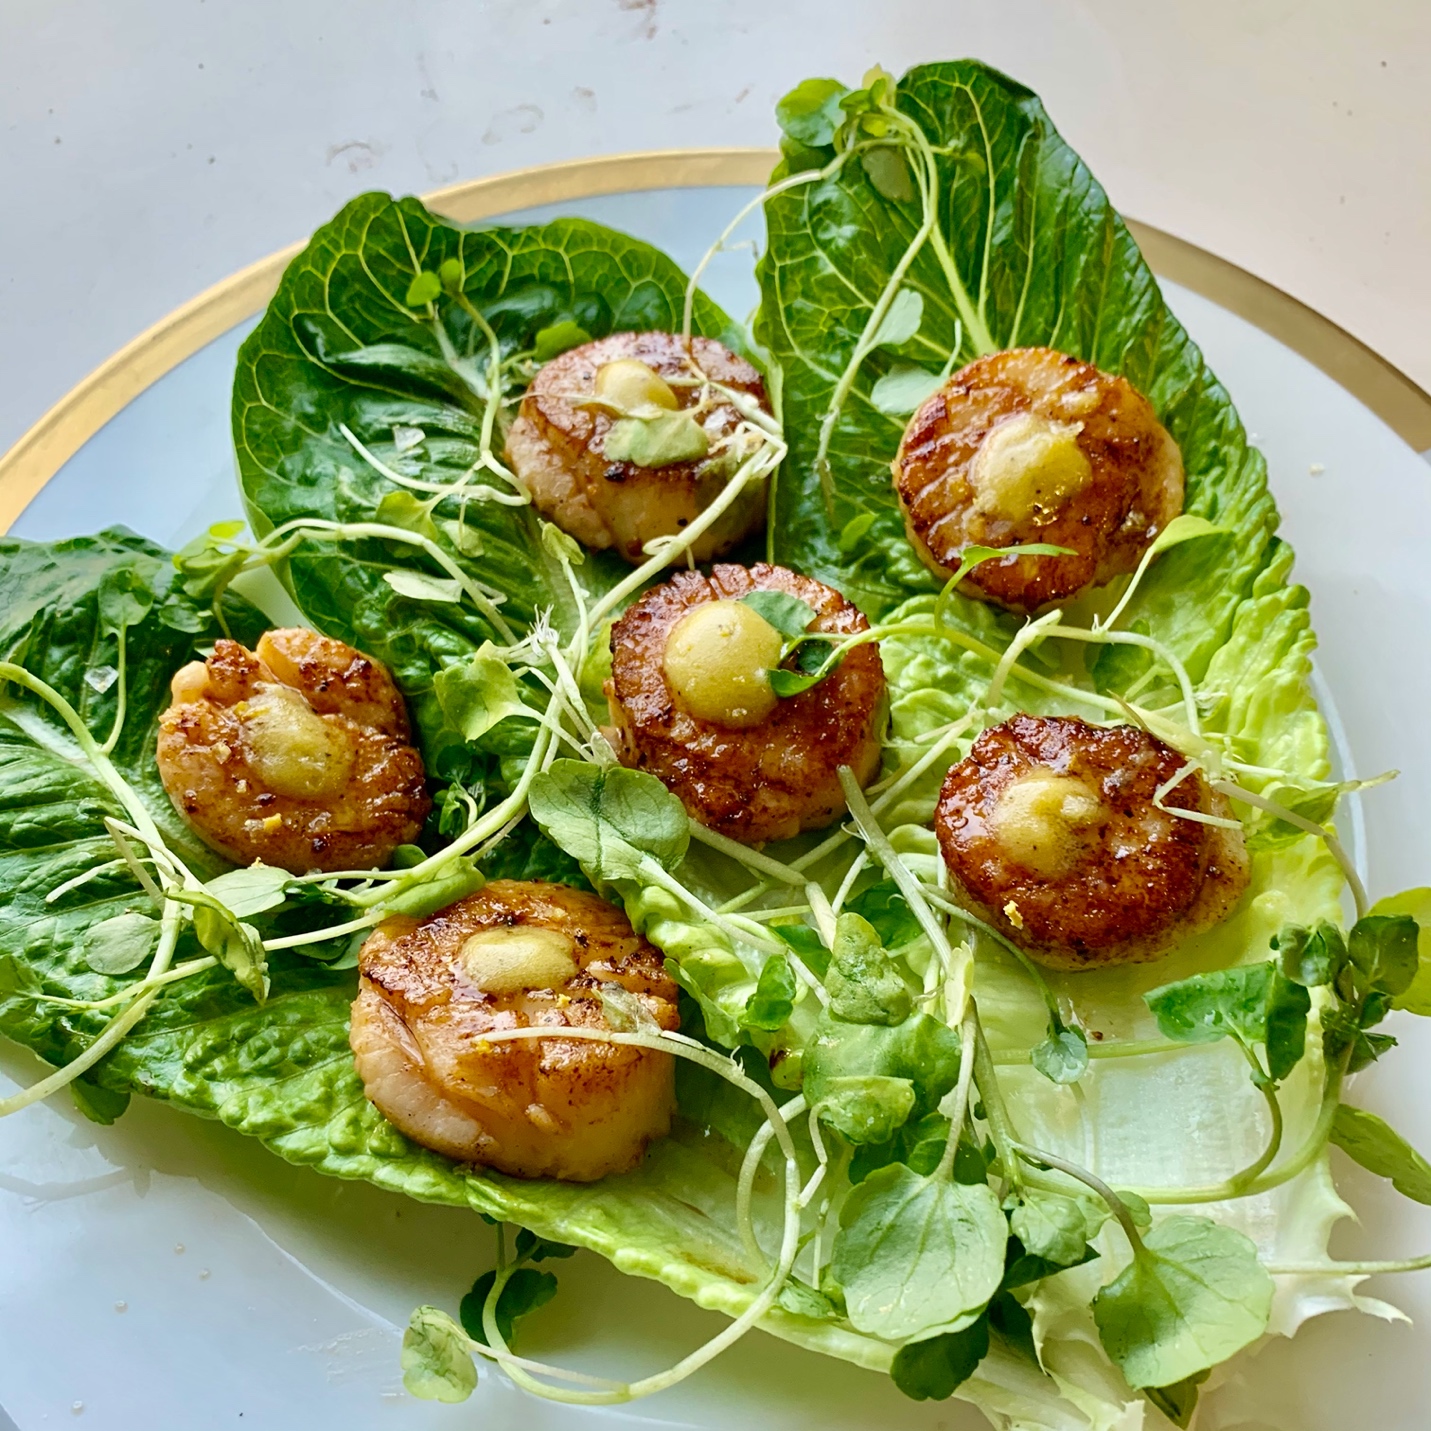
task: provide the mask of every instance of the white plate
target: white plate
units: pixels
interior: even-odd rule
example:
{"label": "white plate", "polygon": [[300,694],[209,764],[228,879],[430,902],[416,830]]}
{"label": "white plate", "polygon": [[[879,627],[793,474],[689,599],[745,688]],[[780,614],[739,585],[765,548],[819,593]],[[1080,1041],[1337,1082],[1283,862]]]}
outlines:
{"label": "white plate", "polygon": [[[196,1431],[200,1428],[524,1428],[660,1425],[712,1428],[977,1428],[986,1423],[966,1405],[909,1403],[883,1378],[755,1334],[680,1388],[624,1411],[580,1412],[529,1400],[492,1374],[466,1406],[442,1407],[407,1397],[397,1368],[400,1330],[419,1301],[451,1307],[491,1260],[491,1231],[470,1213],[433,1207],[289,1166],[233,1132],[138,1099],[113,1129],[91,1125],[61,1099],[0,1122],[0,1397],[20,1431],[75,1425],[101,1431]],[[1334,691],[1343,763],[1360,775],[1399,765],[1402,779],[1365,797],[1365,845],[1374,896],[1430,881],[1431,745],[1422,732],[1431,703],[1431,476],[1422,460],[1372,413],[1307,362],[1244,320],[1172,285],[1167,296],[1228,387],[1267,459],[1301,580],[1312,589],[1323,692]],[[124,409],[62,468],[15,525],[17,535],[50,539],[120,522],[170,545],[239,510],[228,437],[229,378],[243,326],[201,350]],[[1203,1408],[1204,1431],[1407,1431],[1426,1426],[1424,1349],[1419,1333],[1344,1314],[1311,1323],[1292,1343],[1274,1343],[1247,1359]],[[656,1286],[624,1278],[590,1254],[559,1265],[561,1294],[530,1330],[531,1353],[625,1375],[660,1368],[713,1333],[721,1321]],[[560,205],[653,240],[688,268],[751,190],[707,188],[616,195]],[[1381,1112],[1420,1147],[1431,1148],[1431,1110],[1417,1092],[1431,1080],[1431,1033],[1400,1014],[1390,1024],[1406,1045],[1356,1081],[1355,1101]],[[1339,1180],[1364,1221],[1333,1239],[1338,1255],[1405,1256],[1431,1247],[1431,1215],[1337,1158]],[[756,300],[748,253],[719,258],[706,286],[732,314],[747,314]],[[1412,1314],[1431,1315],[1431,1276],[1374,1286]],[[39,1076],[38,1061],[4,1043],[0,1071],[18,1084]]]}

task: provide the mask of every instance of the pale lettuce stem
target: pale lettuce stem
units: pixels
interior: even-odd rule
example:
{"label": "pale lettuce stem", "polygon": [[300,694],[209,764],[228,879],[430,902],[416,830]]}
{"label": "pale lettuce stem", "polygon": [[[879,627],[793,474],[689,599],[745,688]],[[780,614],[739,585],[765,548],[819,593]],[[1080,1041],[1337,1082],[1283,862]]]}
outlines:
{"label": "pale lettuce stem", "polygon": [[1255,794],[1229,781],[1214,780],[1211,787],[1231,799],[1253,806],[1284,820],[1307,833],[1315,835],[1323,841],[1341,869],[1351,891],[1358,920],[1367,913],[1369,902],[1365,887],[1354,865],[1336,834],[1328,827],[1316,823],[1261,795]]}
{"label": "pale lettuce stem", "polygon": [[1194,687],[1183,663],[1169,647],[1154,638],[1131,632],[1090,631],[1083,628],[1059,628],[1051,634],[1059,638],[1090,644],[1108,644],[1136,646],[1150,651],[1167,665],[1178,683],[1186,713],[1188,726],[1193,735],[1201,738],[1201,729]]}
{"label": "pale lettuce stem", "polygon": [[[755,1236],[751,1209],[754,1181],[765,1151],[775,1133],[774,1125],[766,1120],[756,1131],[747,1147],[737,1179],[736,1208],[737,1223],[745,1249],[760,1268],[767,1269],[770,1261]],[[806,1110],[808,1105],[804,1095],[800,1094],[780,1107],[780,1113],[787,1125]]]}
{"label": "pale lettuce stem", "polygon": [[1291,1157],[1281,1164],[1268,1168],[1240,1185],[1237,1180],[1242,1173],[1209,1187],[1134,1189],[1147,1203],[1161,1205],[1201,1204],[1259,1195],[1280,1186],[1301,1174],[1321,1156],[1328,1142],[1339,1103],[1340,1090],[1351,1051],[1350,1045],[1342,1054],[1338,1063],[1328,1071],[1322,1102],[1313,1130]]}
{"label": "pale lettuce stem", "polygon": [[109,735],[99,747],[100,751],[107,756],[113,752],[121,735],[126,712],[127,699],[126,650],[126,626],[120,625],[116,635],[117,646],[116,669],[117,673],[116,690],[116,706],[113,721]]}
{"label": "pale lettuce stem", "polygon": [[271,536],[296,532],[310,532],[326,534],[340,540],[347,538],[369,538],[413,546],[423,551],[455,581],[505,643],[515,644],[515,634],[500,614],[490,598],[447,553],[426,537],[405,529],[375,522],[341,523],[312,518],[299,518],[278,528]]}
{"label": "pale lettuce stem", "polygon": [[130,817],[137,830],[142,831],[146,840],[163,848],[163,842],[150,814],[136,793],[120,774],[73,707],[59,692],[23,667],[8,661],[0,661],[0,683],[11,681],[38,696],[58,714],[70,732],[90,766]]}
{"label": "pale lettuce stem", "polygon": [[64,882],[47,892],[44,898],[46,904],[54,903],[68,893],[106,874],[129,867],[128,861],[123,858],[118,858],[103,862]]}
{"label": "pale lettuce stem", "polygon": [[778,1263],[762,1291],[727,1328],[667,1371],[629,1383],[612,1382],[607,1390],[581,1391],[547,1385],[528,1372],[529,1367],[545,1374],[561,1374],[529,1362],[519,1366],[503,1339],[495,1320],[495,1298],[489,1296],[482,1316],[490,1347],[471,1344],[472,1349],[493,1356],[517,1385],[546,1399],[576,1404],[615,1404],[645,1397],[682,1381],[738,1340],[768,1313],[790,1275],[800,1244],[800,1220],[798,1156],[784,1114],[763,1089],[738,1070],[732,1061],[714,1054],[695,1041],[675,1033],[622,1033],[586,1028],[527,1028],[485,1032],[481,1040],[495,1043],[527,1038],[560,1037],[619,1043],[671,1052],[704,1066],[757,1099],[785,1158],[785,1207],[784,1230]]}
{"label": "pale lettuce stem", "polygon": [[158,996],[159,990],[156,986],[138,997],[129,1007],[115,1017],[82,1053],[47,1077],[9,1097],[0,1101],[0,1118],[8,1116],[48,1097],[71,1083],[116,1047],[140,1021]]}
{"label": "pale lettuce stem", "polygon": [[849,811],[870,851],[895,881],[921,928],[928,937],[943,967],[949,968],[952,962],[952,950],[945,932],[933,915],[919,882],[904,863],[880,827],[849,766],[839,766],[838,773]]}
{"label": "pale lettuce stem", "polygon": [[822,169],[803,171],[766,188],[742,207],[704,254],[693,270],[687,283],[684,298],[682,326],[682,340],[688,346],[692,336],[694,302],[701,278],[716,255],[724,250],[725,244],[744,220],[767,200],[791,189],[830,177],[841,168],[847,156],[841,155]]}
{"label": "pale lettuce stem", "polygon": [[1109,1186],[1090,1171],[1053,1154],[1016,1142],[1013,1149],[1020,1158],[1033,1164],[1040,1164],[1084,1184],[1099,1196],[1119,1223],[1128,1239],[1135,1256],[1144,1251],[1144,1245],[1127,1204]]}
{"label": "pale lettuce stem", "polygon": [[358,919],[339,925],[313,931],[263,941],[262,947],[268,952],[304,946],[351,934],[379,923],[386,916],[376,911]]}
{"label": "pale lettuce stem", "polygon": [[970,996],[966,1020],[972,1020],[974,1039],[974,1065],[973,1076],[984,1110],[984,1117],[1007,1180],[1016,1189],[1022,1188],[1025,1178],[1017,1153],[1019,1140],[1003,1098],[995,1067],[977,1011],[977,1002]]}
{"label": "pale lettuce stem", "polygon": [[1320,1263],[1263,1263],[1264,1268],[1270,1275],[1309,1275],[1366,1277],[1431,1269],[1431,1253],[1420,1257],[1398,1260],[1346,1262],[1329,1261]]}
{"label": "pale lettuce stem", "polygon": [[838,915],[854,883],[868,863],[868,849],[860,849],[856,854],[830,902],[832,913]]}
{"label": "pale lettuce stem", "polygon": [[[493,501],[501,505],[517,507],[529,505],[531,498],[527,495],[502,492],[486,485],[474,486],[465,480],[479,469],[480,463],[467,471],[462,480],[448,483],[439,483],[404,475],[381,461],[344,423],[339,423],[339,432],[359,456],[384,478],[399,486],[415,491],[423,492],[440,499],[447,497]],[[429,510],[435,503],[426,504]]]}
{"label": "pale lettuce stem", "polygon": [[[1052,680],[1015,663],[1008,674],[1034,688],[1115,716],[1124,714],[1122,706],[1115,700],[1090,691]],[[946,640],[997,666],[1003,653],[956,629],[931,620],[912,619],[883,629],[879,635],[894,634],[926,635]]]}
{"label": "pale lettuce stem", "polygon": [[[1113,1059],[1149,1056],[1185,1049],[1189,1046],[1161,1039],[1127,1040],[1108,1043],[1090,1042],[1087,1047],[1090,1059]],[[993,1063],[998,1066],[1022,1066],[1030,1063],[1033,1048],[1023,1049],[1000,1049],[992,1052]]]}
{"label": "pale lettuce stem", "polygon": [[788,866],[713,830],[692,819],[690,823],[690,832],[693,839],[721,853],[755,871],[783,884],[799,886],[804,884],[803,877]]}
{"label": "pale lettuce stem", "polygon": [[784,942],[770,935],[756,924],[747,929],[728,916],[717,913],[666,871],[653,858],[643,862],[642,871],[643,877],[677,898],[693,913],[709,922],[729,938],[749,943],[771,952],[785,954],[788,949]]}
{"label": "pale lettuce stem", "polygon": [[1057,609],[1035,619],[1026,621],[1000,656],[987,687],[983,703],[989,709],[998,704],[1009,675],[1018,662],[1018,657],[1038,640],[1052,634],[1062,634],[1049,628],[1059,628],[1063,613]]}
{"label": "pale lettuce stem", "polygon": [[[532,752],[517,784],[510,795],[471,826],[449,846],[402,873],[400,878],[393,882],[401,888],[409,888],[419,884],[450,861],[479,845],[516,815],[525,810],[530,786],[542,767],[541,763],[551,745],[552,735],[544,721],[537,733]],[[350,902],[360,907],[371,907],[391,897],[394,891],[386,885],[352,897]]]}
{"label": "pale lettuce stem", "polygon": [[[679,537],[668,542],[661,549],[605,595],[592,610],[590,620],[593,627],[660,571],[664,570],[720,519],[743,489],[758,474],[763,475],[784,456],[784,444],[773,441],[742,463],[715,500],[698,515],[682,532]],[[765,461],[773,449],[779,449],[774,462]]]}
{"label": "pale lettuce stem", "polygon": [[147,975],[142,981],[105,998],[97,1000],[81,1000],[39,993],[25,996],[35,1001],[80,1010],[100,1010],[121,1005],[151,989],[181,981],[207,969],[217,966],[218,960],[212,956],[204,956],[174,967],[156,977]]}
{"label": "pale lettuce stem", "polygon": [[1026,953],[995,928],[963,908],[942,892],[922,882],[921,887],[929,901],[946,914],[989,938],[1014,957],[1035,985],[1051,1016],[1061,1024],[1062,1020],[1056,997],[1043,974]]}
{"label": "pale lettuce stem", "polygon": [[946,1182],[951,1176],[968,1109],[968,1097],[975,1068],[978,1034],[971,1011],[965,1018],[961,1027],[961,1046],[958,1079],[952,1094],[947,1114],[950,1121],[949,1135],[939,1163],[933,1175],[935,1181]]}
{"label": "pale lettuce stem", "polygon": [[937,222],[938,188],[936,157],[927,137],[920,126],[897,111],[893,111],[902,120],[907,132],[923,158],[927,177],[926,202],[930,212],[936,216],[931,235],[931,243],[949,286],[961,319],[979,355],[997,351],[1000,346],[993,338],[981,310],[975,308],[951,255]]}

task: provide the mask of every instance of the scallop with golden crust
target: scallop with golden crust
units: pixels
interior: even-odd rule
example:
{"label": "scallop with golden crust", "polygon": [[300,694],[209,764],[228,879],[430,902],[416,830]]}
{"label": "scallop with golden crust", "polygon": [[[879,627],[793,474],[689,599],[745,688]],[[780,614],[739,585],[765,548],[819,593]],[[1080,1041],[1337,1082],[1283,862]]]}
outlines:
{"label": "scallop with golden crust", "polygon": [[398,845],[415,840],[430,808],[421,757],[411,742],[405,703],[384,666],[347,645],[304,628],[265,632],[253,652],[228,638],[217,641],[209,659],[188,664],[172,677],[172,703],[161,715],[156,758],[161,778],[174,805],[205,842],[236,863],[262,862],[293,872],[382,868]]}
{"label": "scallop with golden crust", "polygon": [[412,1140],[460,1161],[480,1163],[511,1175],[589,1181],[636,1166],[649,1142],[667,1133],[674,1106],[673,1059],[657,1049],[583,1039],[548,1038],[485,1042],[484,1034],[528,1027],[610,1030],[601,1001],[602,984],[622,987],[663,1030],[678,1026],[677,991],[657,950],[634,932],[624,913],[596,895],[560,885],[498,880],[423,920],[390,918],[367,939],[359,956],[360,988],[352,1010],[350,1041],[368,1098]]}
{"label": "scallop with golden crust", "polygon": [[1015,611],[1032,612],[1132,571],[1157,534],[1183,509],[1184,475],[1179,447],[1157,419],[1150,402],[1125,379],[1049,348],[1024,348],[982,356],[956,373],[917,410],[907,427],[892,468],[909,538],[923,561],[943,577],[954,574],[967,547],[1048,544],[1066,548],[1072,555],[1013,556],[981,563],[961,584],[968,593]]}
{"label": "scallop with golden crust", "polygon": [[[643,365],[659,382],[648,383],[672,411],[692,409],[701,398],[700,374],[750,397],[768,412],[764,383],[757,369],[717,341],[693,336],[689,346],[676,334],[656,331],[617,333],[569,350],[543,366],[532,381],[506,439],[506,456],[542,514],[588,547],[615,550],[633,565],[644,560],[642,546],[654,538],[678,533],[704,511],[722,491],[731,472],[728,462],[705,459],[649,468],[607,457],[604,446],[618,416],[595,402],[601,370],[616,364]],[[740,493],[729,510],[692,545],[695,560],[704,561],[720,555],[760,527],[764,516],[764,482],[752,482]],[[741,416],[729,401],[708,400],[699,419],[713,451],[735,431]]]}
{"label": "scallop with golden crust", "polygon": [[957,900],[1048,967],[1072,970],[1152,960],[1186,937],[1212,927],[1229,913],[1249,881],[1242,830],[1210,825],[1172,813],[1181,809],[1228,819],[1229,805],[1197,771],[1167,792],[1159,809],[1153,795],[1188,764],[1185,757],[1137,726],[1098,727],[1075,718],[1020,715],[981,733],[967,758],[949,771],[936,811],[936,832]]}
{"label": "scallop with golden crust", "polygon": [[611,634],[612,674],[606,687],[621,762],[656,774],[680,798],[696,821],[747,845],[786,838],[830,824],[846,808],[837,768],[847,764],[862,787],[879,768],[886,684],[877,644],[872,642],[852,647],[831,674],[807,691],[777,700],[766,687],[764,703],[745,702],[719,720],[698,712],[671,686],[670,667],[684,620],[706,603],[733,603],[754,590],[783,593],[807,603],[817,614],[809,630],[832,635],[868,631],[866,618],[837,591],[812,578],[763,562],[754,566],[716,565],[709,575],[685,571],[649,591],[616,622]]}

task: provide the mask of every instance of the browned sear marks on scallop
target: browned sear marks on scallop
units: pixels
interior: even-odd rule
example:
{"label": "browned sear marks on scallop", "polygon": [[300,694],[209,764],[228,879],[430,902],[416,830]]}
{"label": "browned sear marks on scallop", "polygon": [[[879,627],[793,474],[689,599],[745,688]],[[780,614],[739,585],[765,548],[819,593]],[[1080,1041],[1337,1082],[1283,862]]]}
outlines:
{"label": "browned sear marks on scallop", "polygon": [[157,757],[160,776],[174,805],[205,843],[239,865],[260,861],[293,872],[381,868],[398,845],[415,840],[430,808],[421,757],[412,744],[404,702],[385,667],[346,644],[300,627],[265,632],[252,652],[229,638],[216,641],[212,656],[183,667],[172,679],[172,703],[160,718]]}
{"label": "browned sear marks on scallop", "polygon": [[[1212,927],[1228,914],[1248,884],[1248,866],[1242,832],[1184,818],[1154,805],[1155,792],[1185,766],[1186,758],[1138,726],[1100,728],[1075,718],[1020,715],[981,733],[967,758],[949,771],[936,812],[936,832],[957,899],[1044,965],[1071,970],[1152,960],[1186,937]],[[1167,792],[1163,805],[1228,818],[1229,804],[1196,772]]]}
{"label": "browned sear marks on scallop", "polygon": [[460,1161],[479,1163],[515,1176],[589,1181],[636,1166],[650,1140],[666,1135],[674,1105],[673,1060],[666,1052],[632,1045],[557,1037],[485,1043],[484,1034],[527,1027],[611,1030],[600,999],[603,986],[625,990],[662,1030],[678,1027],[677,992],[658,950],[636,934],[622,912],[594,894],[540,882],[497,881],[425,919],[391,918],[367,939],[360,954],[360,990],[353,1007],[349,1041],[368,1097],[389,1120],[414,1141]]}
{"label": "browned sear marks on scallop", "polygon": [[[745,394],[770,411],[763,380],[752,365],[715,340],[696,335],[688,345],[676,334],[655,331],[617,333],[572,349],[545,364],[533,379],[506,440],[507,457],[543,515],[588,547],[615,550],[633,565],[644,560],[642,545],[657,537],[676,534],[697,518],[723,490],[731,469],[718,460],[687,461],[652,469],[606,457],[604,444],[618,416],[590,403],[601,367],[626,359],[643,363],[669,384],[678,410],[697,406],[701,390],[689,382],[702,374],[726,387]],[[696,561],[718,557],[761,526],[764,513],[764,482],[751,482],[716,523],[691,546]],[[735,431],[741,416],[729,401],[709,403],[700,419],[712,451]]]}
{"label": "browned sear marks on scallop", "polygon": [[783,839],[828,825],[846,809],[837,769],[847,764],[862,787],[879,769],[886,682],[876,642],[854,646],[831,674],[808,690],[776,701],[772,712],[757,724],[737,728],[694,716],[673,693],[664,668],[667,645],[677,624],[701,603],[736,599],[757,589],[787,593],[807,603],[817,614],[809,630],[832,635],[867,631],[868,623],[856,607],[830,586],[782,567],[762,563],[751,567],[717,564],[708,575],[684,571],[647,593],[616,622],[611,634],[612,675],[606,687],[619,755],[625,765],[655,773],[683,802],[692,816],[709,828],[748,845]]}
{"label": "browned sear marks on scallop", "polygon": [[1006,557],[981,563],[960,586],[965,592],[1018,612],[1032,612],[1131,571],[1160,531],[1183,509],[1184,475],[1180,451],[1149,403],[1127,380],[1050,348],[1024,348],[982,356],[956,373],[918,409],[908,425],[892,468],[910,540],[925,563],[944,577],[955,573],[968,546],[1004,547],[1044,543],[1069,549],[1072,555]]}

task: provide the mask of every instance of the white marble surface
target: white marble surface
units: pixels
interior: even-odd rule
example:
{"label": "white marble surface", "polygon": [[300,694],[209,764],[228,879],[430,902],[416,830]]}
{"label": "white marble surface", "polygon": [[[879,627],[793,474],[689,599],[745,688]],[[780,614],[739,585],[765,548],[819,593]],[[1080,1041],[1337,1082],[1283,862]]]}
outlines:
{"label": "white marble surface", "polygon": [[854,80],[875,60],[896,71],[921,60],[975,54],[1034,86],[1124,210],[1237,261],[1325,312],[1431,388],[1431,85],[1431,4],[1412,0],[934,0],[162,0],[0,0],[0,451],[115,348],[205,286],[306,233],[363,188],[413,191],[554,159],[656,146],[773,143],[772,102],[800,77],[823,72]]}

